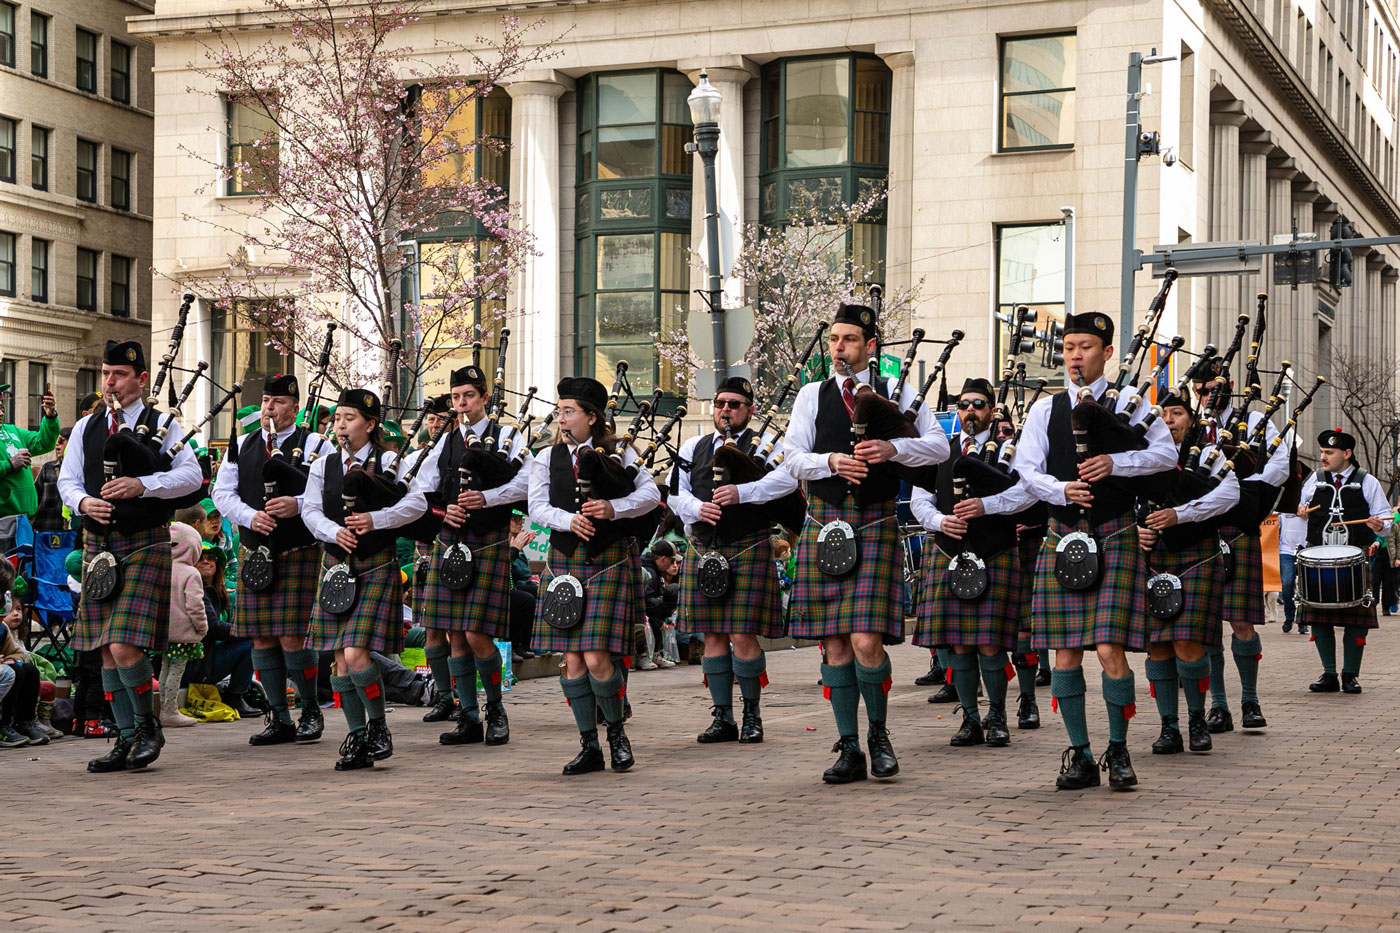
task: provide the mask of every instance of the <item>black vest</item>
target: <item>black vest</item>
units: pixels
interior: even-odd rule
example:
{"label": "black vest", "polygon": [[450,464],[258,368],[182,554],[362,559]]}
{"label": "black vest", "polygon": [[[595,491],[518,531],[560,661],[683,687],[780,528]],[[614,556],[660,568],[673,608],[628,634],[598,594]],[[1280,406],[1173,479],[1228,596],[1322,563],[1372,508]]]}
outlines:
{"label": "black vest", "polygon": [[[459,467],[466,452],[466,443],[459,429],[452,429],[447,437],[442,440],[444,447],[438,462],[438,485],[430,505],[441,507],[455,503],[461,490]],[[497,531],[508,526],[513,512],[513,504],[501,504],[485,508],[468,510],[469,518],[464,528],[470,528],[476,535]],[[488,424],[482,439],[488,436],[499,439],[501,426]]]}
{"label": "black vest", "polygon": [[[692,527],[692,534],[703,544],[710,546],[717,541],[727,544],[762,531],[767,532],[773,524],[766,510],[753,504],[724,508],[718,525],[697,521]],[[696,445],[690,469],[691,493],[702,502],[712,502],[714,487],[713,469],[715,432],[701,437]],[[751,443],[754,432],[747,428],[734,439],[742,450]]]}
{"label": "black vest", "polygon": [[[1362,484],[1368,474],[1358,466],[1340,492],[1343,521],[1358,521],[1357,524],[1346,526],[1349,544],[1364,550],[1376,539],[1376,534],[1362,521],[1370,516],[1370,507],[1363,492]],[[1310,503],[1316,509],[1308,515],[1307,545],[1312,546],[1323,544],[1323,531],[1330,522],[1333,496],[1337,491],[1333,485],[1333,474],[1319,469],[1316,474],[1318,481]]]}
{"label": "black vest", "polygon": [[[852,421],[842,398],[842,390],[835,379],[823,379],[819,392],[812,452],[820,454],[851,453],[853,437],[851,431]],[[840,476],[808,481],[808,491],[832,505],[839,505],[844,501],[849,489],[858,507],[893,500],[899,495],[900,479],[886,464],[871,464],[869,473],[859,485],[851,485]],[[883,397],[888,398],[888,383],[884,378],[877,380],[873,388]]]}
{"label": "black vest", "polygon": [[[578,496],[578,487],[573,468],[573,459],[567,444],[559,443],[549,448],[549,502],[553,507],[576,514],[581,506]],[[659,520],[659,508],[644,515],[626,519],[603,520],[591,519],[595,529],[594,537],[585,545],[589,556],[598,555],[614,543],[625,538],[634,537],[650,540]],[[550,532],[550,546],[567,557],[573,557],[582,540],[571,531],[556,530]]]}
{"label": "black vest", "polygon": [[[101,535],[110,530],[131,534],[155,528],[167,523],[174,511],[176,500],[151,497],[138,497],[113,501],[114,509],[110,525],[102,526],[84,515],[83,526],[88,532]],[[98,497],[105,482],[104,475],[103,454],[109,431],[109,413],[100,410],[89,416],[81,440],[84,458],[83,482],[85,491],[89,496]],[[132,426],[133,431],[139,424],[145,424],[149,430],[148,436],[154,437],[158,426],[159,412],[145,405]]]}
{"label": "black vest", "polygon": [[[1046,450],[1046,471],[1061,482],[1078,482],[1078,460],[1071,420],[1070,389],[1053,397],[1047,429]],[[1084,511],[1093,527],[1097,527],[1132,511],[1135,499],[1134,494],[1117,478],[1111,476],[1092,485],[1093,505]],[[1080,507],[1072,505],[1062,506],[1048,505],[1050,516],[1065,524],[1075,525],[1081,514]]]}
{"label": "black vest", "polygon": [[[1001,553],[1017,545],[1017,516],[1008,514],[988,514],[968,521],[967,530],[962,539],[954,539],[940,532],[935,535],[939,548],[950,555],[967,549],[985,560]],[[952,516],[955,504],[953,466],[958,458],[954,457],[937,465],[935,499],[938,510],[946,516]]]}
{"label": "black vest", "polygon": [[[322,509],[326,517],[339,526],[344,526],[347,515],[342,495],[344,476],[342,453],[337,451],[324,458],[326,463],[322,491]],[[385,549],[394,547],[398,536],[397,529],[375,529],[358,537],[358,543],[354,553],[356,557],[364,559]],[[344,559],[347,553],[336,544],[322,542],[323,549],[337,559]],[[382,466],[383,451],[376,451],[374,455],[375,469],[379,470]]]}
{"label": "black vest", "polygon": [[[260,510],[266,505],[266,494],[263,479],[263,467],[268,458],[261,432],[245,436],[237,452],[238,480],[238,493],[240,500],[253,509]],[[306,547],[317,542],[299,515],[294,517],[277,519],[277,527],[271,536],[261,534],[248,528],[240,528],[245,546],[253,548],[269,543],[272,550],[279,553],[295,548]],[[301,445],[301,432],[294,429],[279,448],[289,459],[292,451]]]}

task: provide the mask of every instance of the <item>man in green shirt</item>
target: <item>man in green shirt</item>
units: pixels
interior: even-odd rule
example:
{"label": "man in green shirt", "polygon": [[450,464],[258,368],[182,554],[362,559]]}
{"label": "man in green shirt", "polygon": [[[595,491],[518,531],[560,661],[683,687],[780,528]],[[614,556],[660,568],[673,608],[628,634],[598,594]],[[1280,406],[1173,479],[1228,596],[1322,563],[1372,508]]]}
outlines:
{"label": "man in green shirt", "polygon": [[16,515],[32,516],[37,508],[37,493],[31,468],[32,457],[45,454],[54,449],[60,428],[53,396],[46,391],[42,399],[43,417],[38,431],[23,430],[12,424],[5,424],[4,395],[11,387],[7,384],[0,384],[0,519]]}

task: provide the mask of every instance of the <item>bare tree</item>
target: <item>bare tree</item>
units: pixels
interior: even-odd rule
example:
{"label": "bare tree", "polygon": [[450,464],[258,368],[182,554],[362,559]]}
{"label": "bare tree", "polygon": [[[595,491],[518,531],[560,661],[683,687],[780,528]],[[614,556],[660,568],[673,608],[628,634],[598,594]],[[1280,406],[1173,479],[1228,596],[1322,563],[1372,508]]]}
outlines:
{"label": "bare tree", "polygon": [[1357,439],[1356,459],[1358,463],[1378,477],[1388,489],[1395,483],[1395,434],[1400,413],[1400,368],[1394,355],[1364,355],[1337,348],[1332,355],[1330,385],[1334,410],[1339,412],[1341,425]]}

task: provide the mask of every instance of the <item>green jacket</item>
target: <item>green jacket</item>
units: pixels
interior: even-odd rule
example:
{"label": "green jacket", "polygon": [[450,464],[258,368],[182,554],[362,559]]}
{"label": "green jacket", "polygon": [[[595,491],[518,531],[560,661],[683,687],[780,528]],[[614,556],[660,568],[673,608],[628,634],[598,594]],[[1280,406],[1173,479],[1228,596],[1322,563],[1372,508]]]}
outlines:
{"label": "green jacket", "polygon": [[26,449],[34,456],[46,454],[55,448],[60,429],[58,418],[44,417],[39,431],[30,431],[8,424],[0,425],[0,517],[20,514],[32,516],[37,509],[38,499],[33,473],[29,467],[15,468],[10,461],[13,455]]}

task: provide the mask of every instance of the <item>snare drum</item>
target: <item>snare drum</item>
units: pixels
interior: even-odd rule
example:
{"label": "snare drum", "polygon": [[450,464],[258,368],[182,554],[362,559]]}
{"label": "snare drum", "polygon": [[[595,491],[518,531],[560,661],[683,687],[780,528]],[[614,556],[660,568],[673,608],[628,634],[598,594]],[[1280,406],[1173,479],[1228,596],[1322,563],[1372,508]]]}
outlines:
{"label": "snare drum", "polygon": [[1297,602],[1308,607],[1326,609],[1339,609],[1371,604],[1372,597],[1367,584],[1369,572],[1365,551],[1357,547],[1348,545],[1321,545],[1304,548],[1298,551],[1295,560],[1295,589]]}

